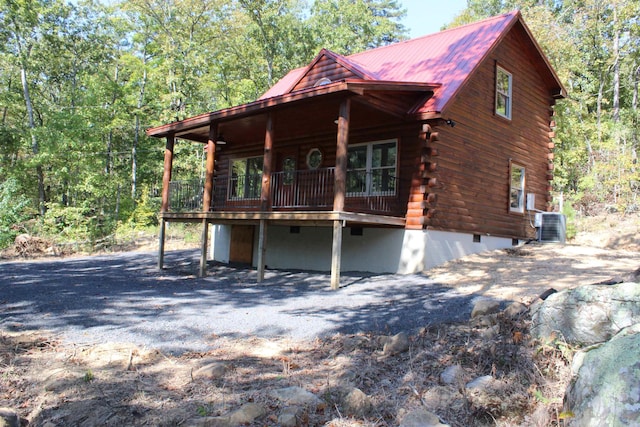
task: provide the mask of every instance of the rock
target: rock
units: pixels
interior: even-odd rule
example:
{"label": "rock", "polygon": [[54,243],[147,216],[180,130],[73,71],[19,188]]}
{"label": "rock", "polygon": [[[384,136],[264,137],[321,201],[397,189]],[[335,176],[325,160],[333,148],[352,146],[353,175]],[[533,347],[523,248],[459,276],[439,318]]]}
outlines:
{"label": "rock", "polygon": [[480,299],[475,302],[471,315],[471,318],[474,319],[481,316],[485,316],[490,314],[494,314],[498,312],[500,308],[500,302],[488,299]]}
{"label": "rock", "polygon": [[465,387],[468,390],[484,390],[488,388],[495,381],[493,377],[489,375],[485,375],[487,376],[482,376],[474,379],[466,384]]}
{"label": "rock", "polygon": [[498,324],[498,315],[496,314],[487,314],[489,315],[478,316],[474,318],[471,322],[473,326],[478,327],[491,327]]}
{"label": "rock", "polygon": [[497,324],[492,326],[481,332],[481,334],[482,338],[489,341],[494,339],[498,337],[500,329],[499,324],[498,326]]}
{"label": "rock", "polygon": [[409,337],[406,333],[402,332],[387,339],[384,345],[383,350],[384,355],[393,355],[405,352],[409,349],[410,345]]}
{"label": "rock", "polygon": [[344,412],[348,415],[363,418],[369,415],[373,408],[373,404],[370,397],[357,388],[352,389],[343,400],[343,406]]}
{"label": "rock", "polygon": [[231,423],[235,426],[240,425],[249,424],[266,414],[266,410],[261,406],[255,403],[247,403],[237,410],[230,414],[229,418]]}
{"label": "rock", "polygon": [[410,412],[405,415],[398,427],[448,427],[448,424],[442,424],[438,416],[426,410],[422,409],[418,409]]}
{"label": "rock", "polygon": [[541,294],[540,294],[538,298],[543,301],[547,299],[550,295],[557,293],[557,290],[553,289],[554,288],[549,288]]}
{"label": "rock", "polygon": [[322,400],[312,393],[307,391],[302,388],[293,386],[281,389],[274,390],[270,392],[270,396],[279,400],[289,405],[299,405],[303,406],[316,407],[322,403]]}
{"label": "rock", "polygon": [[622,425],[640,425],[640,358],[640,324],[636,324],[613,337],[609,342],[582,352],[582,357],[575,357],[573,370],[578,374],[572,381],[565,396],[565,411],[573,413],[573,416],[566,425],[573,427],[588,427]]}
{"label": "rock", "polygon": [[236,427],[240,425],[244,425],[253,423],[257,419],[265,415],[266,413],[266,409],[255,403],[248,403],[226,416],[208,417],[197,418],[189,420],[183,424],[192,427]]}
{"label": "rock", "polygon": [[218,362],[213,362],[215,363],[210,363],[194,371],[192,375],[193,379],[204,379],[215,380],[223,378],[228,370],[228,365],[224,363]]}
{"label": "rock", "polygon": [[506,317],[514,319],[520,317],[526,313],[528,309],[526,305],[519,302],[514,302],[507,306],[503,313]]}
{"label": "rock", "polygon": [[0,427],[20,427],[21,421],[18,413],[14,410],[10,408],[0,408]]}
{"label": "rock", "polygon": [[465,372],[463,368],[459,365],[453,365],[446,368],[440,375],[440,381],[444,384],[449,385],[453,385],[457,384],[462,381]]}
{"label": "rock", "polygon": [[636,323],[640,323],[640,284],[628,282],[610,286],[604,285],[588,285],[556,293],[551,295],[533,311],[531,330],[533,336],[538,339],[546,341],[558,335],[571,344],[583,344],[588,345],[606,341],[622,329]]}
{"label": "rock", "polygon": [[300,421],[304,412],[302,408],[298,407],[288,407],[283,409],[283,410],[278,417],[278,425],[282,427],[295,427],[301,424]]}

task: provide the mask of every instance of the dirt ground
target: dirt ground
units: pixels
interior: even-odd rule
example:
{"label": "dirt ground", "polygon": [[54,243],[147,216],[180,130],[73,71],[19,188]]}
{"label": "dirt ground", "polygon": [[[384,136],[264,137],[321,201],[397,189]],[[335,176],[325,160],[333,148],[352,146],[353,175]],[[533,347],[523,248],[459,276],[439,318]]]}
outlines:
{"label": "dirt ground", "polygon": [[[383,337],[370,335],[340,336],[309,342],[256,339],[237,341],[227,339],[217,350],[174,357],[126,343],[105,343],[96,346],[60,345],[41,331],[14,333],[0,330],[0,407],[10,408],[20,415],[23,425],[43,426],[202,425],[232,425],[214,417],[228,415],[246,403],[258,403],[267,412],[249,425],[280,425],[278,417],[288,405],[273,398],[271,391],[293,386],[301,387],[321,398],[322,403],[298,412],[298,425],[355,426],[396,426],[406,412],[424,407],[452,426],[498,425],[563,426],[562,397],[571,356],[565,347],[530,341],[526,316],[516,319],[499,316],[498,334],[487,334],[487,327],[469,323],[424,328],[410,339],[409,351],[394,355],[383,353]],[[623,276],[640,267],[640,216],[621,217],[612,215],[582,226],[576,239],[568,245],[531,245],[469,256],[426,272],[435,281],[465,292],[530,303],[547,288],[563,289]],[[443,385],[439,376],[446,367],[458,364],[463,368],[465,382],[484,374],[499,379],[502,386],[490,396],[477,397],[458,385]],[[369,397],[373,407],[363,414],[349,413],[344,402],[345,394],[356,386]],[[198,369],[208,365],[216,367],[214,374],[204,375]]]}

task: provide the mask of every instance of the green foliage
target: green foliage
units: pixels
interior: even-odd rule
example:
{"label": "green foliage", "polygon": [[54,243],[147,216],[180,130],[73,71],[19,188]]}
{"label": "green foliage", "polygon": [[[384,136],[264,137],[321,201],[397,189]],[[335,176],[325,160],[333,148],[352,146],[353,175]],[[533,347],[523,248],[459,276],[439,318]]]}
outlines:
{"label": "green foliage", "polygon": [[0,183],[0,248],[4,248],[13,243],[16,235],[20,233],[22,223],[28,219],[30,215],[27,210],[31,202],[21,192],[17,179],[12,178]]}
{"label": "green foliage", "polygon": [[158,213],[160,209],[160,199],[151,197],[147,187],[143,189],[142,194],[136,206],[129,219],[129,224],[135,229],[144,229],[150,226],[154,226],[158,224]]}
{"label": "green foliage", "polygon": [[576,212],[572,205],[572,204],[569,200],[563,204],[563,208],[561,213],[565,215],[566,219],[566,238],[570,240],[574,238],[577,233],[576,218]]}

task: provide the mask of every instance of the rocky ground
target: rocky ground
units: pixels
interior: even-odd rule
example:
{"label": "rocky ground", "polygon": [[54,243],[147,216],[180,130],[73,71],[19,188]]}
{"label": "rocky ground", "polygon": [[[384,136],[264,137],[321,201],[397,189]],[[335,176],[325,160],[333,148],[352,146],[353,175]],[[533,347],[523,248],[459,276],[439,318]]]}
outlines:
{"label": "rocky ground", "polygon": [[342,335],[310,342],[259,339],[227,340],[215,350],[172,356],[126,343],[106,343],[94,346],[63,345],[54,341],[39,331],[15,333],[0,330],[0,406],[21,417],[23,425],[69,426],[126,425],[185,425],[196,426],[269,425],[352,426],[437,425],[437,417],[450,426],[501,425],[551,426],[563,425],[562,401],[572,349],[560,342],[535,342],[530,339],[528,315],[521,311],[549,287],[559,289],[602,281],[629,273],[640,266],[640,217],[609,216],[583,228],[572,245],[530,245],[466,257],[427,272],[434,280],[463,291],[520,302],[490,318],[476,312],[476,318],[460,324],[425,326],[414,335]]}

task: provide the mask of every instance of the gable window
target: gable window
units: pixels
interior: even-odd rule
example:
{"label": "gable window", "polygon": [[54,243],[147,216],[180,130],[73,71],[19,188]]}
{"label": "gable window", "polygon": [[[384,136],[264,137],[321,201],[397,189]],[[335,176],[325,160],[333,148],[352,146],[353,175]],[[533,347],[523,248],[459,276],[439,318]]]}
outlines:
{"label": "gable window", "polygon": [[250,157],[252,158],[234,159],[231,162],[231,178],[229,182],[229,198],[233,200],[244,199],[259,199],[261,192],[261,186],[263,167],[263,157]]}
{"label": "gable window", "polygon": [[496,83],[495,106],[495,110],[496,114],[505,118],[511,119],[512,113],[512,75],[505,70],[498,66],[496,68]]}
{"label": "gable window", "polygon": [[510,174],[509,197],[509,212],[524,213],[525,201],[525,167],[515,163],[510,163]]}
{"label": "gable window", "polygon": [[395,195],[396,191],[396,178],[397,140],[386,140],[351,146],[348,150],[347,175],[346,191],[348,196],[389,195]]}

